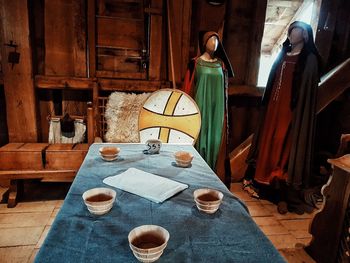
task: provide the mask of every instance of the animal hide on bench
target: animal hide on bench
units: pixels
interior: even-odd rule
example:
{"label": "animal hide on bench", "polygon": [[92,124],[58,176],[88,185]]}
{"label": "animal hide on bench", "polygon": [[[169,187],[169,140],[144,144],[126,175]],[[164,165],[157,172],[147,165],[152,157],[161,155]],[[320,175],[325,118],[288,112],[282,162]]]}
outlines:
{"label": "animal hide on bench", "polygon": [[107,131],[104,138],[106,142],[131,142],[135,143],[140,142],[138,125],[139,113],[145,101],[150,95],[152,93],[145,93],[139,94],[119,92],[113,92],[109,97],[108,102],[106,106],[105,118],[107,122]]}

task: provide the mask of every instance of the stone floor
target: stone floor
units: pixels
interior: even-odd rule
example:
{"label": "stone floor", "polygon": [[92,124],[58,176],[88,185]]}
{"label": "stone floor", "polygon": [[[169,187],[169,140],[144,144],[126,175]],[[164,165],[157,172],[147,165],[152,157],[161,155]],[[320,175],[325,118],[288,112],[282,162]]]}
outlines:
{"label": "stone floor", "polygon": [[[44,240],[63,202],[64,197],[69,188],[69,184],[59,183],[45,183],[31,182],[25,185],[26,192],[24,196],[31,196],[31,199],[26,198],[14,208],[8,209],[3,201],[0,205],[0,261],[4,263],[11,262],[33,262],[36,254]],[[289,213],[282,215],[278,214],[275,205],[267,201],[263,200],[251,199],[241,188],[241,184],[231,184],[231,191],[237,196],[245,202],[254,220],[288,262],[314,262],[305,252],[302,247],[310,241],[311,236],[308,232],[308,227],[313,214],[298,215]],[[0,198],[8,189],[0,187]]]}

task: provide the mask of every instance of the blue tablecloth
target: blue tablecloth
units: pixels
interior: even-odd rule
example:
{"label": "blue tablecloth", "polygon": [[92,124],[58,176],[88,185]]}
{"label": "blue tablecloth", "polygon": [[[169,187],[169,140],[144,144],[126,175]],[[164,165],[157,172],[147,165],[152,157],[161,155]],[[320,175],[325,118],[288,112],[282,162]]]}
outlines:
{"label": "blue tablecloth", "polygon": [[[146,224],[160,225],[169,231],[170,237],[168,245],[158,262],[285,262],[281,256],[251,218],[244,204],[230,192],[195,150],[191,145],[186,146],[163,144],[160,155],[147,155],[142,153],[144,146],[140,144],[117,144],[121,149],[119,160],[111,162],[105,162],[99,157],[98,150],[101,144],[93,144],[90,149],[44,242],[34,262],[137,262],[129,247],[127,235],[135,227]],[[189,188],[160,204],[155,203],[135,195],[117,189],[117,199],[112,209],[107,215],[95,216],[89,213],[82,199],[82,195],[86,190],[96,187],[109,187],[102,182],[103,178],[120,173],[131,167],[136,168],[187,184]],[[219,210],[213,215],[204,214],[198,211],[193,200],[193,190],[204,187],[217,189],[224,193],[224,198]],[[179,150],[184,150],[194,153],[194,159],[190,168],[175,167],[173,153]]]}

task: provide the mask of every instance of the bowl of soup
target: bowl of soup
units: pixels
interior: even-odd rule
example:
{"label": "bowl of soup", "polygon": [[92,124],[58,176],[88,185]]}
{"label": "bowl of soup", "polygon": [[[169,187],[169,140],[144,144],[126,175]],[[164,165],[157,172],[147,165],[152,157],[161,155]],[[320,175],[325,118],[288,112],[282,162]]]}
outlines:
{"label": "bowl of soup", "polygon": [[100,187],[102,188],[96,188],[90,189],[84,192],[82,196],[83,199],[86,206],[90,213],[97,215],[102,215],[108,213],[111,209],[116,199],[116,191],[112,189],[108,188]]}
{"label": "bowl of soup", "polygon": [[206,213],[210,214],[214,213],[218,210],[223,199],[223,195],[220,191],[213,189],[201,188],[203,189],[199,189],[195,190],[193,194],[196,205],[198,209],[199,210]]}
{"label": "bowl of soup", "polygon": [[128,236],[129,245],[135,257],[141,262],[153,262],[159,259],[167,245],[170,235],[168,231],[164,228],[160,226],[156,225],[142,225],[131,230]]}

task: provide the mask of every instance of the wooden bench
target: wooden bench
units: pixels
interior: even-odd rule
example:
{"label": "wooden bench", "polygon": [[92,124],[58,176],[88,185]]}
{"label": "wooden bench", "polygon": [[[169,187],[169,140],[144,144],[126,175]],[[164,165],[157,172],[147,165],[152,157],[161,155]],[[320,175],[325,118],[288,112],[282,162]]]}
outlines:
{"label": "wooden bench", "polygon": [[10,185],[8,199],[8,207],[14,207],[17,203],[18,199],[23,193],[23,181],[26,179],[39,179],[45,182],[72,182],[88,150],[88,144],[58,144],[36,143],[10,143],[0,148],[0,180],[10,180]]}

